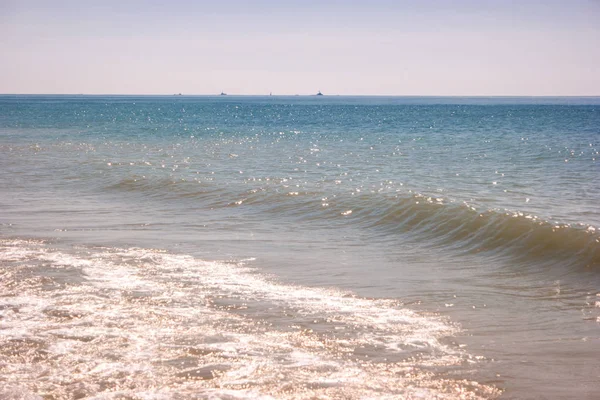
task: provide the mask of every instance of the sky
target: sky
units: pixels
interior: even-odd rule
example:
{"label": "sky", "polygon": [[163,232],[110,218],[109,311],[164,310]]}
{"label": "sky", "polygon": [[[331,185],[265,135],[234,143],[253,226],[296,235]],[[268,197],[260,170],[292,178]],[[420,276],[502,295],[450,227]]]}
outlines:
{"label": "sky", "polygon": [[600,0],[366,0],[222,0],[218,1],[190,0],[106,0],[102,1],[38,0],[0,0],[0,94],[219,94],[313,94],[320,90],[325,94],[357,95],[490,96],[600,96]]}

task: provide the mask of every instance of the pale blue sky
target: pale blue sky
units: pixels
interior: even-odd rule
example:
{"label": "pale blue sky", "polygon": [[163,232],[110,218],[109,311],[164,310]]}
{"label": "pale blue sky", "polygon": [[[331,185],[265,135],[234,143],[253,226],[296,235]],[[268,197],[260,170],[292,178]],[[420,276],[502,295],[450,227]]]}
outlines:
{"label": "pale blue sky", "polygon": [[173,94],[214,94],[223,91],[234,94],[310,94],[320,90],[327,94],[392,95],[600,95],[600,0],[522,0],[456,0],[288,1],[284,0],[158,1],[125,0],[85,1],[0,0],[0,93]]}

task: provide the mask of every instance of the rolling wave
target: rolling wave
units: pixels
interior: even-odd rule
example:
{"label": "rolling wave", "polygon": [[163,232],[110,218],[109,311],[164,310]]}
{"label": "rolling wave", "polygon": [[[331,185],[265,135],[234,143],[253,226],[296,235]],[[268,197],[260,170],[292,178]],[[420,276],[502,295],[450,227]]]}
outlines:
{"label": "rolling wave", "polygon": [[434,245],[462,252],[509,256],[512,260],[527,261],[543,260],[560,262],[587,267],[600,267],[600,235],[595,227],[583,224],[576,225],[555,223],[530,214],[516,211],[493,209],[482,212],[467,204],[444,203],[419,195],[415,195],[398,199],[377,217],[364,224],[375,229],[381,234],[409,233],[420,239],[429,241]]}
{"label": "rolling wave", "polygon": [[460,254],[464,253],[506,257],[512,261],[561,263],[576,267],[595,268],[600,266],[600,229],[586,224],[568,224],[552,221],[526,212],[497,209],[482,210],[466,203],[410,192],[380,193],[376,192],[361,194],[344,192],[341,188],[333,188],[325,185],[318,189],[304,190],[274,182],[270,184],[251,188],[247,185],[225,185],[207,181],[186,181],[167,178],[152,180],[131,177],[109,185],[107,189],[141,194],[146,197],[172,201],[194,200],[195,205],[223,209],[234,207],[253,213],[258,213],[265,219],[292,220],[296,223],[317,225],[321,228],[347,226],[369,231],[381,241],[405,240],[407,236]]}

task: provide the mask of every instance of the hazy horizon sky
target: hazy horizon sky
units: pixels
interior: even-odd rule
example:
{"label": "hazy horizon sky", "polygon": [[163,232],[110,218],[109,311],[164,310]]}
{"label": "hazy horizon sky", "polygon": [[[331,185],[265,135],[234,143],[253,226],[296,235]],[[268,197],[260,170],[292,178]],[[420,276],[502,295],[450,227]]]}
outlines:
{"label": "hazy horizon sky", "polygon": [[453,95],[600,96],[600,0],[543,0],[504,1],[500,0],[412,1],[399,0],[347,1],[224,0],[217,2],[184,0],[162,1],[80,1],[0,0],[0,93],[45,94],[217,94],[223,91],[230,94],[311,94],[320,90],[326,94],[355,95]]}

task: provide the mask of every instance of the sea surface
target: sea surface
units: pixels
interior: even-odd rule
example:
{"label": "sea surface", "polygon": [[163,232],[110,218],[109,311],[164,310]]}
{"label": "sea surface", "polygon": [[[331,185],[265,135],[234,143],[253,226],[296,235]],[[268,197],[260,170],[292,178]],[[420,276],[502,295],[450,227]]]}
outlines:
{"label": "sea surface", "polygon": [[600,98],[520,98],[277,96],[48,96],[2,95],[0,99],[0,399],[543,399],[600,399]]}

